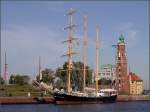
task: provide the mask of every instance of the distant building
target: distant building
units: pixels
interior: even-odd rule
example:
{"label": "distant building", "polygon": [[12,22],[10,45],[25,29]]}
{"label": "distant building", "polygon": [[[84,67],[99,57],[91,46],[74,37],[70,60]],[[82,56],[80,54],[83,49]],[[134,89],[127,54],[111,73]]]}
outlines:
{"label": "distant building", "polygon": [[134,95],[138,95],[143,93],[144,89],[143,79],[142,81],[139,77],[139,76],[134,73],[130,72],[129,74],[130,88],[130,94]]}
{"label": "distant building", "polygon": [[99,72],[99,79],[105,78],[106,79],[114,80],[116,75],[115,74],[115,65],[107,64],[103,65],[102,65]]}

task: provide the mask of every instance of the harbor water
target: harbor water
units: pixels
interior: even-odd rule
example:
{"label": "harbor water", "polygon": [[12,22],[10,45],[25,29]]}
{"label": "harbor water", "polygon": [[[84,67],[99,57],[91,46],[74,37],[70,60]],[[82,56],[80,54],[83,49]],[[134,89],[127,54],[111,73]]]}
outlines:
{"label": "harbor water", "polygon": [[119,102],[115,103],[101,104],[90,104],[74,105],[64,105],[48,104],[23,104],[17,105],[19,104],[7,105],[0,105],[0,112],[150,112],[150,101],[138,101],[134,102]]}

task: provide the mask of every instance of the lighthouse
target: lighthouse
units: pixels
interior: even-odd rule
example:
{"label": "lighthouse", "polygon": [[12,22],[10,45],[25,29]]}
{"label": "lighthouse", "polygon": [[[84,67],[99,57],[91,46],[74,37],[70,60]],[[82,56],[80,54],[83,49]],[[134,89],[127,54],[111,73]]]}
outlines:
{"label": "lighthouse", "polygon": [[116,61],[116,82],[115,80],[116,84],[116,89],[118,90],[119,94],[129,94],[129,82],[127,68],[128,64],[127,66],[127,59],[126,50],[126,46],[124,38],[125,37],[121,34],[119,37],[118,42],[116,48],[117,48]]}

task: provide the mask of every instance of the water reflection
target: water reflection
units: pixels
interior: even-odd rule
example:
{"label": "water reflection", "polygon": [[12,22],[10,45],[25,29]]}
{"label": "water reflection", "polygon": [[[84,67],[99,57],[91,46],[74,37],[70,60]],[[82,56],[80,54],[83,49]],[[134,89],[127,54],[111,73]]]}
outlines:
{"label": "water reflection", "polygon": [[143,101],[141,102],[121,102],[105,104],[90,104],[74,105],[63,105],[47,104],[38,104],[22,105],[0,105],[0,112],[150,112],[150,101]]}

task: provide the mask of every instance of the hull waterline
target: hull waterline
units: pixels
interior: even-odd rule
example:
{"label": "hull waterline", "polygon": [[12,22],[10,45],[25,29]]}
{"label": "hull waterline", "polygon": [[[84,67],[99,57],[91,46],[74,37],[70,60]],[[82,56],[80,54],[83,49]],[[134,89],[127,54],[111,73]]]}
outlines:
{"label": "hull waterline", "polygon": [[94,97],[78,96],[69,95],[65,94],[61,94],[55,93],[54,98],[55,96],[55,103],[58,104],[88,104],[103,103],[112,103],[116,101],[117,95],[110,96],[106,96]]}

